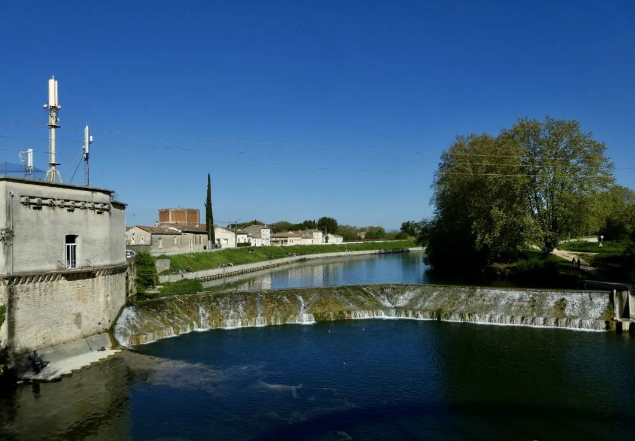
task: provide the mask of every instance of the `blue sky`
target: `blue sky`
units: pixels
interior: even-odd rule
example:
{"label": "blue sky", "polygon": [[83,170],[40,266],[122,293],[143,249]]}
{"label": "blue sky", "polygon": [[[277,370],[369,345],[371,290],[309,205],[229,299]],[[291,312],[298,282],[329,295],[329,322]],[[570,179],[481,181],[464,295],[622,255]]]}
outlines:
{"label": "blue sky", "polygon": [[[585,130],[607,145],[618,183],[635,189],[635,159],[632,142],[635,137],[635,4],[631,1],[318,1],[134,1],[0,2],[0,157],[3,162],[18,162],[18,150],[34,148],[37,168],[47,169],[47,117],[42,105],[47,100],[47,80],[53,73],[59,82],[60,116],[58,155],[66,183],[74,172],[73,160],[81,153],[82,127],[89,122],[95,138],[91,160],[91,185],[114,189],[128,205],[127,224],[154,224],[158,208],[179,207],[203,208],[207,173],[211,172],[215,220],[221,221],[259,219],[267,222],[335,217],[340,223],[398,228],[402,221],[430,216],[431,179],[441,153],[458,134],[497,133],[520,117],[578,119]],[[81,166],[72,182],[82,184]]]}

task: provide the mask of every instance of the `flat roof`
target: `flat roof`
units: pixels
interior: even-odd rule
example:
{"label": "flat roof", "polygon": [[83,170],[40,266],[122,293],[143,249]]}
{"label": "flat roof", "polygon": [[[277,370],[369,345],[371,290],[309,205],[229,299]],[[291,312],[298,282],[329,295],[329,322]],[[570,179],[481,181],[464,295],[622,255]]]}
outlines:
{"label": "flat roof", "polygon": [[[13,182],[34,185],[62,188],[72,189],[77,190],[81,190],[105,193],[112,197],[112,194],[116,192],[113,190],[102,188],[87,186],[70,184],[62,183],[55,182],[55,183],[42,180],[14,177],[3,175],[5,176],[0,175],[0,182],[4,181],[9,182]],[[126,206],[127,204],[117,200],[115,200],[116,203]]]}

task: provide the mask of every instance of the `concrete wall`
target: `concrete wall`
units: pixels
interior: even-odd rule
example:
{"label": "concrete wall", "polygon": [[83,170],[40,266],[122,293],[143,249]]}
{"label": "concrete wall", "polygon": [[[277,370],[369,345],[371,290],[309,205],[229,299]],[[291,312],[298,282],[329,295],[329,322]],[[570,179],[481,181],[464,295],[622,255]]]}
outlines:
{"label": "concrete wall", "polygon": [[112,200],[110,191],[106,190],[49,183],[41,181],[1,177],[0,182],[0,227],[12,228],[14,236],[12,246],[3,245],[0,255],[0,275],[35,273],[65,269],[66,250],[65,241],[66,235],[78,235],[77,258],[77,267],[95,267],[125,264],[125,205]]}
{"label": "concrete wall", "polygon": [[8,307],[7,323],[3,327],[3,341],[7,343],[12,353],[18,354],[59,344],[107,331],[113,323],[126,301],[127,290],[126,281],[126,264],[106,269],[79,271],[41,275],[8,277],[4,279],[0,291],[0,299],[4,299]]}

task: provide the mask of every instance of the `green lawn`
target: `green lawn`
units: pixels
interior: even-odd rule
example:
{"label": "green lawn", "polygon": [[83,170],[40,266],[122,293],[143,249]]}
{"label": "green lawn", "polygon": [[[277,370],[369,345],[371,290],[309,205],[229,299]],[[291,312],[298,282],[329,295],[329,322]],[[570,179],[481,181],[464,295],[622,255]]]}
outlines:
{"label": "green lawn", "polygon": [[413,239],[387,242],[373,242],[333,245],[313,245],[254,247],[231,248],[219,251],[185,254],[170,256],[161,256],[157,257],[170,259],[172,271],[181,271],[189,272],[217,268],[222,264],[231,263],[236,265],[266,261],[273,259],[283,258],[290,254],[305,255],[323,253],[343,252],[347,250],[353,251],[409,248],[417,246]]}
{"label": "green lawn", "polygon": [[559,249],[577,252],[610,254],[622,254],[626,249],[627,244],[623,242],[614,242],[608,241],[604,242],[601,248],[597,242],[576,241],[575,242],[566,242],[558,245]]}

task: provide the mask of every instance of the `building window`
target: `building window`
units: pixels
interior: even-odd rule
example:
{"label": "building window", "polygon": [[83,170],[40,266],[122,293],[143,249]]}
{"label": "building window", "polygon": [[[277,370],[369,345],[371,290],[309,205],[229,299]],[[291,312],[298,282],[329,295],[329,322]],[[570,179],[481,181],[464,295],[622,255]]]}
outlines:
{"label": "building window", "polygon": [[65,250],[66,250],[65,254],[66,268],[69,269],[77,268],[77,255],[78,235],[65,235]]}

